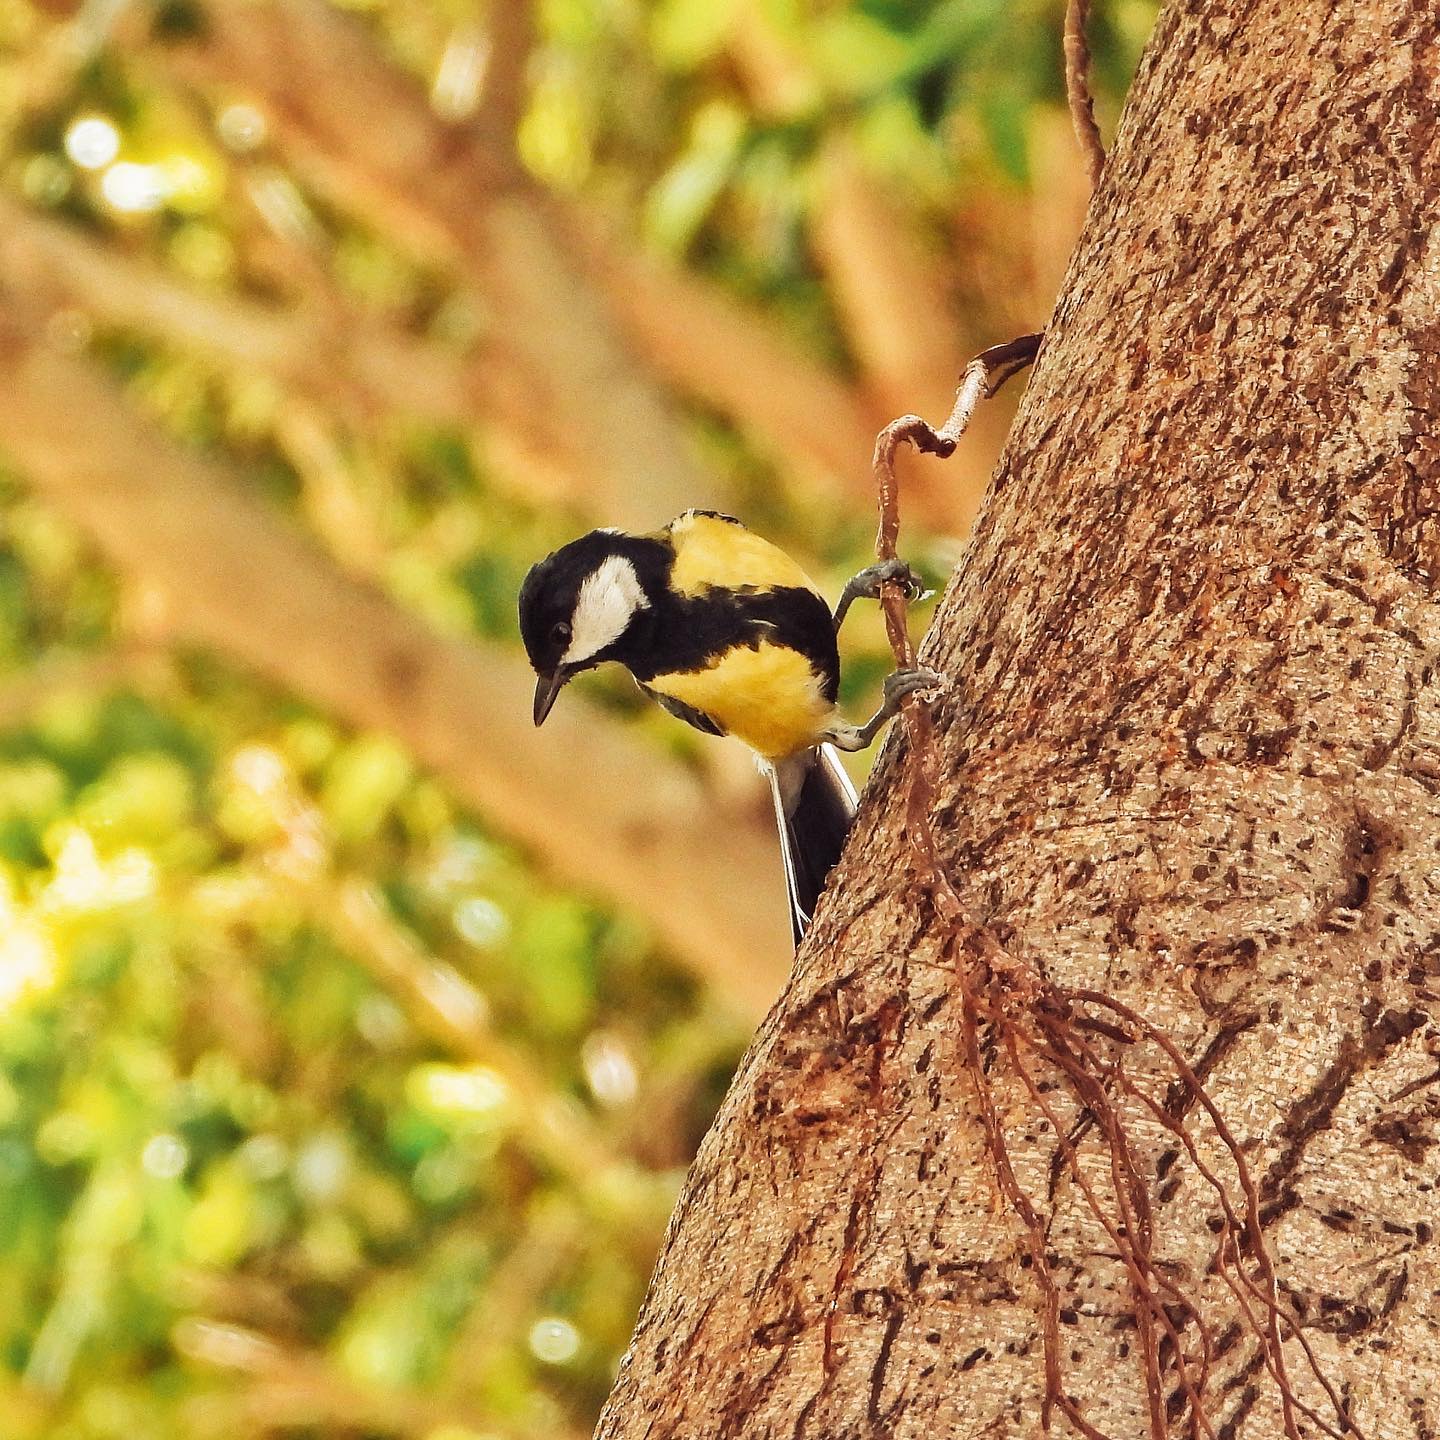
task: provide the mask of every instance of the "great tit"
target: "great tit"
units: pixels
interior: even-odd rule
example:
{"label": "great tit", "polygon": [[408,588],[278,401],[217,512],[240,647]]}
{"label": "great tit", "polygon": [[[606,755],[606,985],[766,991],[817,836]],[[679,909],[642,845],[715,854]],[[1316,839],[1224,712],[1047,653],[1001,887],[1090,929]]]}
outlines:
{"label": "great tit", "polygon": [[849,581],[834,614],[812,581],[789,556],[729,516],[691,509],[656,533],[638,535],[602,528],[572,541],[532,566],[519,593],[519,617],[523,642],[538,678],[533,711],[536,726],[544,722],[562,688],[575,675],[612,659],[626,667],[644,691],[675,716],[706,732],[737,737],[754,751],[771,781],[796,944],[803,937],[828,872],[837,860],[858,800],[834,750],[867,747],[908,694],[938,686],[941,678],[928,670],[898,670],[886,680],[883,706],[862,726],[846,722],[836,707],[840,668],[835,634],[854,598],[878,596],[881,583],[892,580],[919,594],[913,574],[898,560],[872,567]]}

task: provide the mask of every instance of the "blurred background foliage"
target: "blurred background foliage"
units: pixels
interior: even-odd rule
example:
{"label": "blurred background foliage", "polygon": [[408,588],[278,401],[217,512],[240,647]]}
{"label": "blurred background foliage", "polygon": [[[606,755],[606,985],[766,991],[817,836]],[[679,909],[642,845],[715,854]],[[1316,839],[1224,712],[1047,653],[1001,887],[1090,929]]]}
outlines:
{"label": "blurred background foliage", "polygon": [[[943,410],[954,372],[976,349],[1044,323],[1087,199],[1062,99],[1059,0],[269,0],[0,1],[0,1060],[0,1432],[14,1440],[273,1436],[562,1437],[586,1434],[614,1376],[678,1184],[757,1016],[787,967],[778,873],[753,886],[739,856],[770,866],[769,824],[746,760],[649,710],[615,677],[595,676],[573,730],[529,736],[513,596],[531,560],[591,523],[655,524],[695,502],[722,504],[796,551],[831,592],[867,558],[869,437],[893,413]],[[908,551],[938,583],[953,562],[1006,423],[1000,413],[951,464],[910,471]],[[623,864],[627,839],[570,822],[610,802],[668,814],[683,783],[720,819],[678,826],[679,867]],[[1102,0],[1093,21],[1100,114],[1108,130],[1155,13],[1150,0]],[[886,663],[879,621],[858,616],[847,636],[846,704],[863,707]],[[402,636],[396,703],[376,710],[367,659],[377,616]],[[431,696],[424,677],[470,664],[481,701]]]}

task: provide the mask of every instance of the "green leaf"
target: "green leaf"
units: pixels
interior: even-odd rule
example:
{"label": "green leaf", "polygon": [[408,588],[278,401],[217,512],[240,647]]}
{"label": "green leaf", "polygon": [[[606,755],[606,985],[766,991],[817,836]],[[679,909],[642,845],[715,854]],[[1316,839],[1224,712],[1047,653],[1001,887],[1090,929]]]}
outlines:
{"label": "green leaf", "polygon": [[650,40],[652,50],[660,64],[679,71],[694,69],[717,53],[728,40],[738,6],[738,0],[660,0],[651,15]]}
{"label": "green leaf", "polygon": [[341,841],[358,842],[373,838],[412,780],[413,766],[406,751],[396,742],[384,736],[364,736],[344,747],[330,765],[321,790],[321,805],[331,826]]}
{"label": "green leaf", "polygon": [[516,955],[527,983],[527,1006],[532,1022],[549,1033],[574,1034],[584,1027],[593,1011],[595,996],[592,951],[594,936],[587,910],[580,903],[560,896],[534,904],[523,919],[517,933]]}
{"label": "green leaf", "polygon": [[842,11],[825,18],[817,24],[812,37],[812,57],[818,73],[833,94],[855,97],[876,93],[895,83],[905,72],[911,60],[911,48],[906,38],[877,20],[857,11]]}
{"label": "green leaf", "polygon": [[1029,176],[1028,120],[1030,109],[1029,96],[1008,86],[989,90],[981,99],[980,112],[984,132],[995,158],[1006,175],[1018,183],[1025,183]]}
{"label": "green leaf", "polygon": [[175,757],[159,750],[122,756],[102,777],[83,791],[76,805],[76,818],[91,831],[102,845],[153,844],[166,840],[191,819],[195,805],[195,785],[190,770]]}
{"label": "green leaf", "polygon": [[664,249],[677,253],[687,248],[730,179],[746,129],[746,120],[739,108],[725,101],[712,101],[700,109],[693,122],[689,146],[679,161],[660,179],[646,200],[646,229],[652,239]]}

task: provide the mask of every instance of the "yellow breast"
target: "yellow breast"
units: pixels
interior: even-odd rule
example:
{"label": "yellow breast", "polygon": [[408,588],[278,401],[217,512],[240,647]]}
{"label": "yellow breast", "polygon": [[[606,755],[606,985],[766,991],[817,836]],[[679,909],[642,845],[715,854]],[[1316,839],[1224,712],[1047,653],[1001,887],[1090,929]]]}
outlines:
{"label": "yellow breast", "polygon": [[712,717],[728,733],[738,738],[766,759],[776,760],[816,744],[833,715],[833,706],[823,695],[822,682],[803,655],[784,646],[763,642],[756,647],[731,649],[703,670],[662,674],[645,681],[649,688],[676,699]]}

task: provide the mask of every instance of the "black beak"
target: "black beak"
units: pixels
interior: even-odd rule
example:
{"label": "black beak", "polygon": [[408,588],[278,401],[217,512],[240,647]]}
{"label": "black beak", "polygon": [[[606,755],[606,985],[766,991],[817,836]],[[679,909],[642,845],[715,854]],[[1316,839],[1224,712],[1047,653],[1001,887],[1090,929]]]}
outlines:
{"label": "black beak", "polygon": [[541,674],[538,678],[534,699],[533,718],[537,727],[542,724],[553,706],[560,691],[570,676],[565,667],[559,666],[551,675]]}

